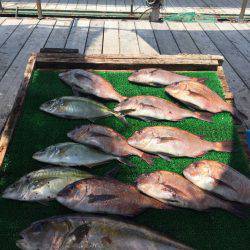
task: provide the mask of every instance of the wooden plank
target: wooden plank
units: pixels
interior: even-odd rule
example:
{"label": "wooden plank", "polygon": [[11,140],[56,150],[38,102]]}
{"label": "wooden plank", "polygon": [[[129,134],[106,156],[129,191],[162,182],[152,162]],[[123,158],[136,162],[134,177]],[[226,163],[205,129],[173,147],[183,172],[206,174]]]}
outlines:
{"label": "wooden plank", "polygon": [[74,22],[71,29],[65,48],[73,48],[73,49],[77,48],[81,54],[84,53],[86,43],[89,27],[90,20],[86,19],[74,19]]}
{"label": "wooden plank", "polygon": [[95,11],[96,10],[97,0],[88,0],[87,7],[86,5],[86,10],[91,11]]}
{"label": "wooden plank", "polygon": [[211,23],[200,23],[203,29],[207,34],[225,58],[229,61],[231,65],[240,77],[249,88],[250,86],[250,76],[248,72],[249,72],[250,65],[249,63],[236,47],[230,42],[218,28],[215,24]]}
{"label": "wooden plank", "polygon": [[116,11],[116,7],[115,0],[107,0],[107,11],[115,12]]}
{"label": "wooden plank", "polygon": [[9,37],[14,31],[22,20],[22,19],[11,18],[7,18],[0,26],[0,47],[2,46]]}
{"label": "wooden plank", "polygon": [[230,23],[226,22],[219,22],[221,23],[216,23],[217,26],[223,33],[235,46],[242,54],[246,59],[246,60],[250,61],[250,43],[234,28]]}
{"label": "wooden plank", "polygon": [[57,6],[60,0],[50,0],[47,4],[45,8],[48,10],[52,10],[56,9]]}
{"label": "wooden plank", "polygon": [[102,52],[103,33],[104,27],[104,21],[102,20],[91,20],[88,34],[87,41],[85,49],[85,54],[101,54]]}
{"label": "wooden plank", "polygon": [[245,37],[245,40],[246,38],[249,43],[250,41],[250,27],[245,23],[232,23],[232,24],[237,31],[241,33],[241,35]]}
{"label": "wooden plank", "polygon": [[222,57],[218,56],[196,55],[175,55],[168,56],[158,55],[160,56],[152,55],[123,55],[119,54],[115,55],[102,55],[104,54],[96,55],[82,56],[78,54],[49,53],[40,53],[37,57],[37,67],[47,69],[52,67],[57,69],[70,68],[79,68],[77,67],[86,68],[92,68],[104,70],[116,69],[131,70],[139,69],[146,66],[151,67],[159,67],[171,70],[216,70],[218,66],[222,64]]}
{"label": "wooden plank", "polygon": [[195,44],[186,30],[183,24],[182,23],[174,22],[167,22],[168,25],[171,30],[176,42],[177,43],[179,48],[182,53],[190,53],[199,54],[200,52]]}
{"label": "wooden plank", "polygon": [[172,55],[180,53],[180,51],[176,42],[169,28],[166,24],[165,22],[161,23],[156,22],[152,22],[151,25],[153,29],[158,46],[161,54],[167,54],[169,55],[174,54]]}
{"label": "wooden plank", "polygon": [[154,33],[151,26],[149,21],[135,21],[135,24],[138,42],[139,45],[140,53],[145,54],[158,54],[159,52],[159,51],[154,35]]}
{"label": "wooden plank", "polygon": [[38,22],[38,20],[36,19],[28,19],[26,18],[22,20],[22,21],[9,38],[2,46],[0,50],[0,80],[2,79],[5,73],[27,40]]}
{"label": "wooden plank", "polygon": [[27,91],[27,87],[31,77],[35,64],[36,55],[32,54],[28,61],[24,74],[24,77],[19,90],[18,91],[16,99],[15,98],[15,103],[11,112],[10,116],[9,116],[2,132],[0,129],[1,134],[0,143],[0,167],[2,166],[3,160],[6,152],[13,133],[17,121],[21,113],[22,108]]}
{"label": "wooden plank", "polygon": [[59,1],[55,9],[58,10],[65,10],[67,6],[67,4],[69,0],[59,0]]}
{"label": "wooden plank", "polygon": [[57,19],[56,23],[44,47],[51,48],[64,48],[70,31],[73,20],[71,19]]}
{"label": "wooden plank", "polygon": [[37,52],[42,47],[43,47],[53,27],[55,20],[49,19],[41,20],[34,30],[26,43],[0,82],[0,92],[3,98],[0,98],[0,131],[1,131],[12,108],[14,103],[14,101],[23,78],[23,73],[28,59],[31,52]]}
{"label": "wooden plank", "polygon": [[87,0],[79,0],[77,5],[77,9],[78,11],[82,11],[86,10],[87,6]]}
{"label": "wooden plank", "polygon": [[[199,49],[203,54],[207,54],[222,55],[221,53],[202,28],[198,23],[186,23],[184,24],[187,30]],[[231,66],[227,60],[225,60],[223,64],[223,66],[226,76],[228,82],[231,90],[235,93],[241,89],[245,89],[246,87],[245,83],[242,80],[236,72]]]}
{"label": "wooden plank", "polygon": [[104,12],[107,10],[107,0],[98,0],[97,5],[97,9],[95,10],[99,11]]}
{"label": "wooden plank", "polygon": [[66,10],[70,11],[68,10],[76,10],[77,6],[78,0],[71,0],[69,1],[68,1],[66,9]]}
{"label": "wooden plank", "polygon": [[137,37],[135,30],[135,26],[133,21],[132,21],[123,20],[119,21],[119,29],[120,47],[120,53],[123,54],[139,54],[140,52]]}
{"label": "wooden plank", "polygon": [[120,49],[119,44],[119,34],[118,27],[119,25],[118,20],[109,20],[105,21],[104,29],[103,48],[103,54],[119,54]]}

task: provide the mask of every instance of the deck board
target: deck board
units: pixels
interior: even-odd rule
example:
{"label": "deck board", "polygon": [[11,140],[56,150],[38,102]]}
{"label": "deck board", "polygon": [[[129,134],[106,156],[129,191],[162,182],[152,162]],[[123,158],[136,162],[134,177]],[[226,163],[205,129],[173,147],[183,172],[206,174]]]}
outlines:
{"label": "deck board", "polygon": [[[205,14],[222,14],[239,15],[241,7],[242,1],[240,0],[168,0],[163,4],[164,8],[160,9],[162,13],[174,13],[193,12]],[[84,11],[86,10],[91,11],[97,11],[104,12],[102,11],[121,12],[130,12],[130,0],[42,0],[42,8],[45,10],[65,10],[70,11],[79,10]],[[2,4],[4,8],[9,9],[14,9],[18,6],[19,9],[35,9],[36,5],[34,0],[2,0]],[[148,8],[144,0],[134,0],[134,8],[135,12],[143,12]],[[250,14],[250,2],[248,2],[246,14]]]}
{"label": "deck board", "polygon": [[[109,53],[118,54],[175,54],[181,53],[212,54],[219,54],[225,56],[224,68],[226,77],[233,92],[238,109],[248,114],[250,109],[248,99],[250,85],[249,72],[249,48],[250,34],[248,24],[244,23],[208,23],[176,23],[172,22],[156,23],[150,23],[149,21],[119,20],[111,20],[59,18],[50,18],[39,21],[35,18],[21,18],[17,19],[8,17],[9,18],[0,18],[0,53],[2,53],[0,60],[0,72],[2,79],[0,77],[0,122],[0,130],[1,130],[14,102],[15,97],[21,82],[26,63],[31,52],[36,52],[43,47],[49,47],[74,48],[79,49],[80,53],[93,54]],[[49,1],[48,5],[56,2]],[[247,126],[250,128],[249,121]]]}

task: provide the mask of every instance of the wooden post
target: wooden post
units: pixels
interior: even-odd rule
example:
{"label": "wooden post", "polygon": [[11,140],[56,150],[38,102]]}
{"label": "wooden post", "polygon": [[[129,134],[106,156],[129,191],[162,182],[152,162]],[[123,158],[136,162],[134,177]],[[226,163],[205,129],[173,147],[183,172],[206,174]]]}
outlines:
{"label": "wooden post", "polygon": [[133,11],[134,0],[131,0],[131,5],[130,12],[132,15]]}
{"label": "wooden post", "polygon": [[2,5],[1,0],[0,1],[0,10],[4,10],[3,9]]}
{"label": "wooden post", "polygon": [[38,19],[42,19],[43,18],[42,14],[41,1],[42,0],[36,0],[37,10],[38,15]]}
{"label": "wooden post", "polygon": [[239,16],[239,20],[243,20],[244,18],[246,8],[248,0],[242,0],[242,2],[241,11]]}

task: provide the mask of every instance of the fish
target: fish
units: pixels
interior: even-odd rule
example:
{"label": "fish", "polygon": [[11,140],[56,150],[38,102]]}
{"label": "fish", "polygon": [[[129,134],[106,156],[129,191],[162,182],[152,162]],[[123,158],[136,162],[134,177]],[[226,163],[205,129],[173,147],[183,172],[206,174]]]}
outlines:
{"label": "fish", "polygon": [[129,161],[121,157],[120,157],[105,153],[101,151],[78,143],[70,142],[65,142],[63,143],[59,143],[48,147],[33,154],[33,159],[42,162],[62,166],[82,166],[86,167],[91,168],[95,166],[103,164],[113,160],[116,160],[128,165],[133,165]]}
{"label": "fish", "polygon": [[210,113],[204,114],[197,112],[193,112],[187,109],[183,109],[174,103],[158,97],[152,96],[133,96],[119,103],[114,110],[118,112],[126,112],[126,114],[133,117],[137,117],[141,119],[146,121],[157,120],[162,120],[177,121],[181,120],[185,118],[191,117],[210,122],[212,121],[211,119],[212,115]]}
{"label": "fish", "polygon": [[230,141],[215,142],[209,141],[204,140],[203,136],[193,134],[189,132],[175,127],[165,126],[153,126],[151,127],[147,127],[139,131],[136,131],[128,140],[128,144],[143,151],[154,154],[158,154],[160,157],[165,158],[169,160],[168,156],[182,157],[186,157],[195,158],[201,156],[205,154],[211,150],[222,152],[232,152],[232,142]]}
{"label": "fish", "polygon": [[64,72],[63,72],[59,74],[59,78],[64,82],[73,88],[82,93],[91,94],[106,100],[114,100],[120,102],[126,99],[127,98],[123,96],[117,92],[111,84],[111,83],[106,80],[99,75],[92,73],[92,72],[81,69],[75,69]]}
{"label": "fish", "polygon": [[80,215],[68,215],[51,217],[34,222],[27,228],[20,233],[21,238],[16,243],[17,247],[24,250],[38,249],[55,250],[64,250],[69,249],[73,250],[82,249],[105,249],[116,250],[120,249],[141,250],[149,249],[166,250],[175,250],[173,249],[185,250],[192,249],[166,236],[154,231],[140,225],[136,225],[130,222],[96,215]]}
{"label": "fish", "polygon": [[73,210],[78,212],[82,212],[103,213],[120,215],[125,216],[133,216],[137,215],[142,212],[148,208],[165,209],[173,209],[161,202],[150,197],[148,197],[138,191],[135,186],[130,185],[123,183],[111,178],[105,178],[107,177],[100,178],[96,178],[91,178],[74,182],[66,187],[58,193],[56,200],[63,205]]}
{"label": "fish", "polygon": [[66,186],[71,183],[81,179],[94,177],[93,175],[85,171],[79,170],[72,168],[67,167],[63,168],[59,167],[51,167],[34,171],[22,177],[4,190],[2,196],[3,198],[8,199],[23,201],[49,201],[55,199],[59,191],[60,191]]}
{"label": "fish", "polygon": [[195,162],[191,164],[186,168],[184,169],[183,174],[186,178],[197,186],[204,190],[211,192],[218,195],[227,200],[234,201],[250,205],[250,179],[245,176],[229,166],[220,162],[211,160],[200,160],[202,161]]}
{"label": "fish", "polygon": [[112,129],[108,127],[99,125],[92,124],[90,125],[84,125],[69,132],[67,135],[69,138],[78,143],[81,143],[87,145],[92,146],[99,149],[108,154],[111,154],[120,157],[127,157],[133,155],[137,156],[141,158],[149,164],[152,165],[152,159],[156,157],[145,153],[133,147],[128,144],[126,138],[117,132]]}
{"label": "fish", "polygon": [[45,103],[40,106],[40,110],[59,117],[71,119],[86,119],[92,122],[99,118],[103,118],[108,117],[113,115],[126,124],[127,123],[123,115],[117,112],[111,110],[102,104],[87,98],[74,96],[65,96],[55,99],[51,100]]}
{"label": "fish", "polygon": [[137,182],[137,188],[143,193],[169,205],[183,208],[187,208],[195,210],[200,211],[208,210],[214,208],[219,208],[227,211],[235,215],[243,218],[247,216],[240,206],[224,200],[218,198],[214,196],[207,193],[182,176],[176,173],[168,171],[161,170],[148,174],[144,174],[138,177]]}
{"label": "fish", "polygon": [[183,81],[178,83],[172,84],[165,88],[165,92],[187,105],[197,109],[202,110],[208,111],[212,113],[219,113],[225,111],[229,112],[235,116],[236,110],[232,106],[232,105],[228,103],[224,100],[216,93],[204,84],[194,81]]}
{"label": "fish", "polygon": [[147,69],[142,69],[134,71],[128,78],[129,81],[145,85],[153,86],[158,87],[164,87],[171,84],[180,82],[181,81],[189,81],[193,80],[201,82],[204,82],[206,79],[190,77],[182,75],[176,74],[176,73],[161,69],[153,68],[145,68]]}

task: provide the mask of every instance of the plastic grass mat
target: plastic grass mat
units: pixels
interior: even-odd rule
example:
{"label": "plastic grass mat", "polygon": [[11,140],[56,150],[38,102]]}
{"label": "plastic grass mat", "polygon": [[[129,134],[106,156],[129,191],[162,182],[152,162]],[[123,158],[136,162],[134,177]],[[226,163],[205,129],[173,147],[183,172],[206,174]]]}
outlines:
{"label": "plastic grass mat", "polygon": [[[25,101],[22,114],[18,122],[10,145],[4,161],[0,185],[1,190],[22,176],[41,167],[41,163],[32,160],[33,153],[52,144],[69,141],[66,135],[68,131],[80,125],[89,123],[84,120],[67,120],[55,117],[39,111],[39,105],[51,99],[65,95],[72,95],[71,89],[60,81],[56,72],[36,71],[33,75]],[[133,221],[167,234],[173,238],[197,249],[245,249],[249,242],[250,221],[240,219],[222,210],[215,209],[210,212],[201,212],[185,209],[181,209],[174,211],[162,211],[151,209],[133,219]],[[97,120],[96,123],[106,125],[111,127],[128,138],[133,132],[146,126],[163,125],[175,126],[200,135],[205,135],[205,139],[213,141],[233,140],[235,144],[235,152],[229,153],[210,152],[201,158],[206,159],[218,160],[232,166],[244,174],[249,174],[246,159],[232,122],[232,117],[227,112],[213,116],[213,124],[191,118],[178,122],[153,122],[149,123],[133,118],[126,118],[131,126],[127,128],[123,126],[120,121],[113,117]],[[56,215],[71,213],[73,212],[63,207],[56,202],[51,202],[48,207],[38,203],[22,202],[0,199],[0,249],[15,249],[15,243],[19,236],[19,232],[28,226],[34,221]],[[132,161],[137,165],[133,168],[120,164],[120,170],[116,178],[127,183],[133,183],[138,175],[160,169],[170,170],[181,174],[185,166],[198,159],[180,158],[174,158],[169,162],[162,159],[155,159],[153,167],[149,166],[137,157],[133,157]],[[128,82],[127,78],[130,73],[122,72],[98,72],[104,77],[111,82],[120,93],[127,96],[142,95],[149,94],[172,100],[164,93],[164,89],[137,85]],[[223,92],[216,73],[212,72],[189,72],[184,75],[208,78],[207,85],[223,97]],[[100,166],[95,167],[91,172],[100,175],[117,166],[118,162],[113,162]],[[105,103],[110,107],[114,107],[115,103]]]}

